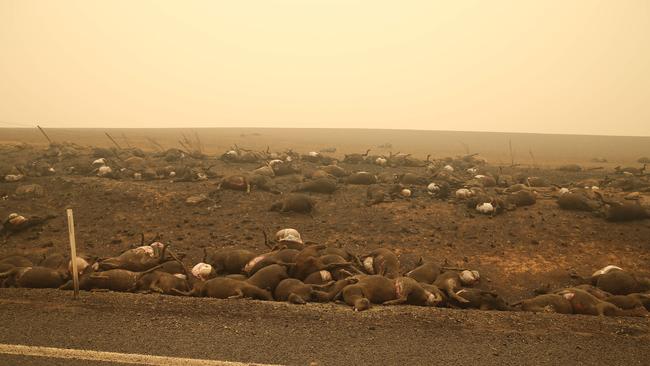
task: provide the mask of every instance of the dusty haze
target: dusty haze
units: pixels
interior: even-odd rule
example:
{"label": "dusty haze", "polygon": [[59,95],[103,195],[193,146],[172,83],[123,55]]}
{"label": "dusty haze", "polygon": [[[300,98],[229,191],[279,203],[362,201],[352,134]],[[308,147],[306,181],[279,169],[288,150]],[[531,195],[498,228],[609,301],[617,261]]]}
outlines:
{"label": "dusty haze", "polygon": [[644,0],[608,1],[411,1],[406,4],[392,1],[87,1],[57,1],[5,0],[0,3],[0,120],[6,126],[39,123],[48,127],[346,127],[632,135],[650,136],[650,2]]}
{"label": "dusty haze", "polygon": [[[338,149],[332,156],[342,157],[346,153],[362,152],[371,148],[374,154],[386,154],[400,152],[407,152],[424,159],[429,154],[435,158],[473,153],[478,153],[496,165],[509,165],[513,162],[527,166],[555,166],[567,163],[576,163],[586,166],[613,167],[617,165],[636,165],[639,157],[650,156],[650,137],[557,135],[479,132],[341,129],[220,128],[186,129],[173,128],[156,130],[131,128],[127,129],[47,129],[48,136],[56,142],[72,142],[77,144],[110,147],[114,146],[104,133],[108,133],[123,147],[137,147],[147,150],[157,150],[151,139],[166,148],[181,147],[178,141],[184,136],[192,138],[198,135],[205,151],[210,154],[219,155],[230,149],[234,144],[249,149],[279,151],[290,149],[303,153],[330,147]],[[36,128],[7,128],[0,131],[0,143],[46,145],[47,141]],[[595,157],[607,159],[608,163],[592,162]],[[389,142],[391,147],[379,147]],[[512,156],[509,152],[512,144]]]}

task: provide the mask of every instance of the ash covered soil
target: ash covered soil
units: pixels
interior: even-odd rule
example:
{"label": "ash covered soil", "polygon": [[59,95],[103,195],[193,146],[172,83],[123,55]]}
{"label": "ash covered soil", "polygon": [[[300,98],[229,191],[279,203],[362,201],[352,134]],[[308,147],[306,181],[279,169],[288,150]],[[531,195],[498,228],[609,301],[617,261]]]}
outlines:
{"label": "ash covered soil", "polygon": [[[0,182],[0,217],[16,212],[22,215],[58,215],[42,225],[10,236],[0,247],[0,256],[18,252],[43,253],[68,253],[68,238],[65,208],[74,208],[78,253],[108,258],[140,245],[140,234],[148,241],[156,237],[182,255],[188,267],[202,260],[204,247],[248,249],[260,253],[267,252],[262,231],[271,234],[286,227],[298,229],[305,240],[341,247],[360,255],[382,246],[398,254],[404,272],[413,268],[421,257],[452,267],[476,269],[482,274],[478,288],[496,291],[510,303],[533,296],[533,289],[545,286],[557,288],[573,285],[572,272],[586,277],[596,270],[610,264],[650,277],[650,219],[610,223],[600,213],[559,210],[557,187],[581,189],[586,185],[596,186],[610,198],[621,200],[632,192],[642,205],[649,204],[648,175],[620,175],[610,169],[570,171],[516,167],[478,166],[481,174],[512,177],[503,187],[482,187],[497,197],[505,187],[538,176],[547,182],[536,189],[537,203],[491,216],[481,214],[453,196],[453,191],[472,179],[464,164],[456,167],[454,175],[463,181],[452,184],[452,197],[441,199],[429,195],[426,184],[406,184],[413,196],[367,206],[366,186],[340,183],[333,194],[310,193],[317,203],[311,214],[273,212],[268,209],[281,195],[253,188],[250,193],[217,189],[223,176],[247,174],[265,164],[225,162],[217,157],[167,159],[165,153],[146,153],[143,160],[146,167],[167,167],[180,172],[189,167],[205,173],[207,180],[177,182],[166,174],[154,180],[134,180],[131,166],[117,179],[97,177],[90,167],[94,160],[103,156],[117,171],[132,154],[72,145],[47,149],[6,145],[0,148],[0,174],[26,175],[19,182]],[[366,313],[356,313],[344,305],[328,304],[291,305],[248,301],[195,299],[167,296],[110,293],[84,294],[81,303],[70,303],[68,292],[53,290],[0,289],[0,305],[3,310],[5,337],[21,324],[48,321],[42,316],[58,311],[82,314],[80,328],[109,326],[92,321],[93,316],[110,319],[111,314],[122,314],[134,332],[164,331],[164,337],[173,337],[176,332],[189,332],[196,324],[217,343],[233,337],[232,345],[220,343],[216,352],[231,360],[301,364],[311,361],[340,365],[336,350],[347,347],[348,356],[372,342],[377,362],[426,364],[433,358],[464,363],[501,363],[503,355],[529,354],[528,362],[551,363],[575,351],[571,358],[596,363],[601,355],[619,353],[606,364],[639,364],[648,359],[649,324],[647,318],[614,318],[420,308],[410,306],[374,307]],[[360,164],[337,163],[347,171],[367,171],[376,174],[412,172],[431,181],[441,180],[435,174],[446,164],[455,165],[458,159],[436,161],[436,170],[419,167],[383,167],[367,162]],[[293,160],[302,173],[272,178],[279,190],[287,193],[324,163]],[[78,345],[85,346],[85,338],[106,350],[134,351],[128,343],[103,344],[97,337],[77,337]],[[181,343],[169,349],[169,353],[210,358],[208,354],[188,354],[191,345]],[[16,195],[17,188],[34,183],[44,188],[42,194]],[[217,331],[202,323],[204,318],[224,320],[224,328]],[[261,344],[264,352],[243,351],[247,338]],[[278,345],[288,338],[290,344],[308,347],[293,354]],[[154,322],[139,321],[143,309],[155,310]],[[36,161],[54,168],[54,173],[37,173]],[[426,345],[436,350],[427,356],[416,352]],[[611,183],[634,178],[634,186]],[[197,204],[186,202],[192,196],[203,196]],[[152,355],[167,351],[150,345]],[[351,359],[350,364],[365,364],[367,359]],[[42,310],[26,314],[30,307]],[[57,319],[52,326],[65,327]]]}

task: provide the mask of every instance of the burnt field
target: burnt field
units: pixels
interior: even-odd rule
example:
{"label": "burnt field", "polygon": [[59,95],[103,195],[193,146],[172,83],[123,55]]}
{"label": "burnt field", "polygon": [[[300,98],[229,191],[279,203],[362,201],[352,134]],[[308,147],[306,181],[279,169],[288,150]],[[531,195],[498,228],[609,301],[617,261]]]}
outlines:
{"label": "burnt field", "polygon": [[[473,153],[479,153],[493,165],[509,165],[513,162],[527,166],[537,166],[554,167],[562,164],[575,163],[588,166],[607,166],[612,168],[618,165],[630,165],[635,163],[639,157],[650,155],[650,137],[563,135],[484,132],[432,131],[350,129],[296,129],[262,128],[133,129],[46,129],[52,139],[59,142],[66,141],[88,146],[114,147],[104,133],[108,131],[122,147],[134,146],[147,150],[154,150],[158,148],[152,141],[166,148],[178,147],[183,134],[190,137],[199,134],[205,152],[216,156],[236,145],[250,149],[280,151],[291,149],[304,153],[330,147],[336,147],[335,156],[361,152],[371,148],[371,154],[408,153],[424,159],[428,153],[437,158]],[[16,128],[3,128],[0,132],[0,142],[13,144],[26,143],[39,146],[46,146],[47,142],[37,129]],[[607,162],[594,162],[593,158],[605,158]]]}
{"label": "burnt field", "polygon": [[[101,142],[97,131],[88,134],[95,143],[62,142],[65,131],[53,130],[49,135],[58,142],[49,146],[35,140],[19,143],[14,140],[23,131],[11,130],[0,147],[0,216],[4,219],[14,212],[27,219],[48,218],[41,224],[14,230],[6,223],[0,248],[0,259],[17,253],[37,264],[45,258],[69,253],[65,208],[74,208],[78,253],[90,260],[108,258],[153,241],[162,242],[181,258],[187,269],[204,260],[205,249],[243,249],[258,255],[270,252],[276,230],[297,228],[306,244],[320,243],[360,258],[379,248],[391,250],[399,260],[399,275],[411,270],[422,261],[460,270],[467,269],[479,271],[481,279],[473,288],[496,293],[510,305],[541,292],[579,285],[595,271],[608,265],[618,266],[640,278],[650,277],[650,177],[637,160],[643,153],[629,152],[604,162],[586,158],[592,153],[550,161],[504,163],[514,157],[486,157],[480,149],[446,154],[414,144],[412,156],[406,146],[388,146],[389,136],[377,138],[384,146],[349,146],[341,150],[335,138],[310,145],[305,139],[272,144],[246,139],[263,139],[264,133],[229,131],[235,143],[210,143],[209,136],[188,132],[174,144],[167,134],[144,136],[111,132],[119,148],[108,140]],[[294,212],[286,205],[273,205],[297,194],[309,203],[306,212]],[[352,311],[345,305],[313,305],[300,312],[305,313]],[[637,317],[624,320],[640,330],[633,336],[648,337],[647,318]],[[558,321],[541,314],[528,314],[526,319],[544,328]],[[513,331],[505,324],[521,315],[505,312],[499,315],[500,331]],[[471,316],[486,332],[492,319],[479,314]],[[26,292],[4,290],[2,297],[9,301],[25,296]],[[427,309],[403,306],[399,313],[421,314]],[[368,310],[380,316],[389,310],[376,304]],[[170,310],[177,297],[166,296]],[[391,311],[391,321],[402,319]],[[48,295],[55,303],[60,296]],[[263,315],[264,307],[253,310]],[[358,270],[368,271],[359,262]]]}

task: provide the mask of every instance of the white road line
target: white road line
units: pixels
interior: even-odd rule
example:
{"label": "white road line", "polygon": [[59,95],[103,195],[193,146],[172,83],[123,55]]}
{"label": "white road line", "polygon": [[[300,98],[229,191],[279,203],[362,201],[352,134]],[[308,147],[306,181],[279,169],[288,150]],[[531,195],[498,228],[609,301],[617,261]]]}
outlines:
{"label": "white road line", "polygon": [[252,363],[246,363],[201,359],[184,358],[136,354],[96,351],[86,350],[20,345],[0,343],[0,354],[53,358],[66,359],[71,359],[108,362],[145,365],[182,366],[278,366],[274,365]]}

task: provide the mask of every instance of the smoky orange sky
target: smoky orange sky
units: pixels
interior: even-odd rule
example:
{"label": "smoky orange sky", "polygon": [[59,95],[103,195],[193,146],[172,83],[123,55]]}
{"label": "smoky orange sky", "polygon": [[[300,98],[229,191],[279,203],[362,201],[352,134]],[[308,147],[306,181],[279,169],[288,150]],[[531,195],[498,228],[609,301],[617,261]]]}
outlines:
{"label": "smoky orange sky", "polygon": [[50,127],[340,127],[638,135],[650,135],[650,0],[441,1],[268,0],[250,1],[95,1],[89,0],[65,1],[0,0],[0,120],[5,124],[40,124]]}

